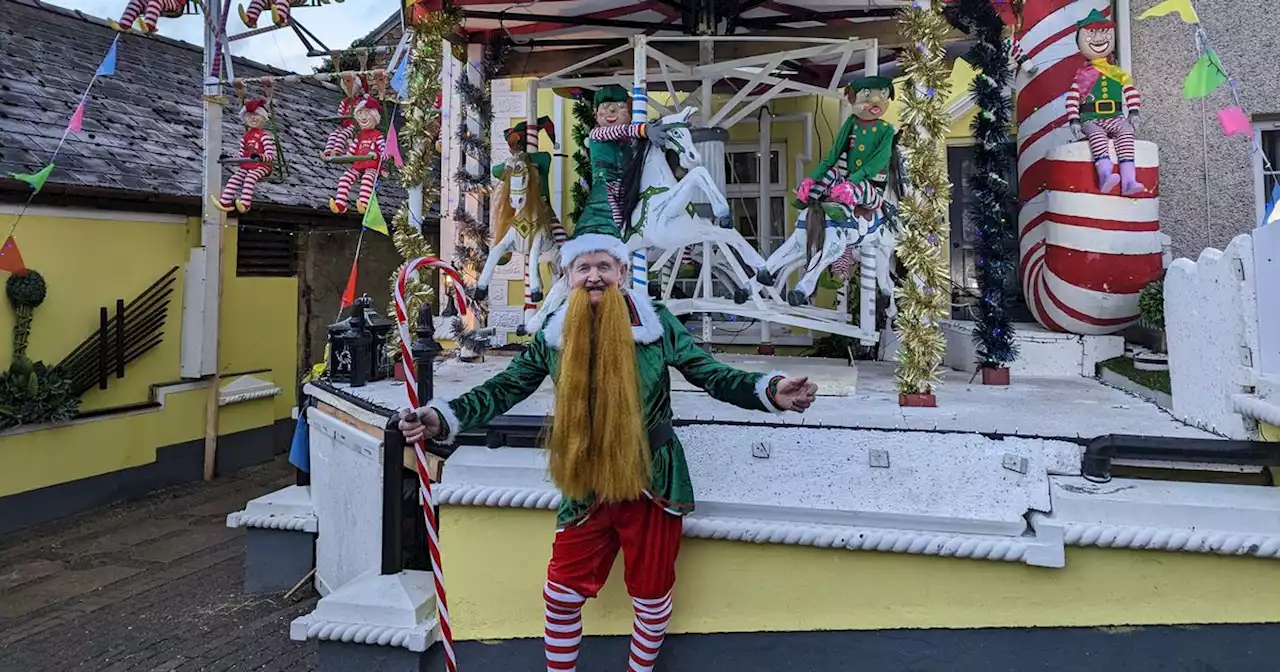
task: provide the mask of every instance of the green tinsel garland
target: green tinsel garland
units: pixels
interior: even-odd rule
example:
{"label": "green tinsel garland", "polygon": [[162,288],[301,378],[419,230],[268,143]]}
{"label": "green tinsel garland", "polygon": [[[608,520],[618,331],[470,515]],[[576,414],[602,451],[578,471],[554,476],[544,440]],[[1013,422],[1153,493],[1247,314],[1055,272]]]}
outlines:
{"label": "green tinsel garland", "polygon": [[589,194],[591,169],[587,143],[589,132],[596,126],[595,113],[590,100],[584,96],[574,102],[572,112],[574,119],[572,130],[572,137],[576,147],[573,157],[575,173],[579,178],[572,186],[572,209],[568,220],[576,224],[584,208]]}
{"label": "green tinsel garland", "polygon": [[949,314],[949,270],[943,247],[947,235],[946,218],[950,197],[950,185],[941,146],[950,124],[945,108],[949,88],[943,41],[950,27],[943,16],[941,0],[917,0],[899,15],[900,33],[909,47],[903,49],[899,59],[908,81],[901,101],[901,141],[907,157],[907,172],[911,186],[899,210],[904,230],[896,252],[907,270],[907,276],[897,289],[898,313],[895,324],[901,344],[898,355],[897,384],[901,394],[930,394],[946,348],[939,322]]}

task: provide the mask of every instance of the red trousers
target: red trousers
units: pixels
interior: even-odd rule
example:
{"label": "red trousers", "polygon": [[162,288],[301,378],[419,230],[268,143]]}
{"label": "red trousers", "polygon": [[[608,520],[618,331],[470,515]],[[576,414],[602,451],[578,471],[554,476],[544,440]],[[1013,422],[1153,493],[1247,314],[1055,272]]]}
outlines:
{"label": "red trousers", "polygon": [[598,505],[583,524],[557,532],[548,569],[548,580],[573,590],[583,597],[594,597],[605,584],[619,550],[623,552],[626,585],[631,598],[656,599],[666,596],[675,583],[675,564],[682,536],[682,518],[667,512],[645,496],[637,500]]}

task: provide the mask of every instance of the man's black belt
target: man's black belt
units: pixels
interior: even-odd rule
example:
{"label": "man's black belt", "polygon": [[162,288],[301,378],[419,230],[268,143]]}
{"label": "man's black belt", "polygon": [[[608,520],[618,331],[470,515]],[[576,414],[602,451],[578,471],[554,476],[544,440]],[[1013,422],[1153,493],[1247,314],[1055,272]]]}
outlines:
{"label": "man's black belt", "polygon": [[664,445],[676,437],[672,423],[668,420],[663,422],[649,430],[648,435],[650,448],[655,448]]}

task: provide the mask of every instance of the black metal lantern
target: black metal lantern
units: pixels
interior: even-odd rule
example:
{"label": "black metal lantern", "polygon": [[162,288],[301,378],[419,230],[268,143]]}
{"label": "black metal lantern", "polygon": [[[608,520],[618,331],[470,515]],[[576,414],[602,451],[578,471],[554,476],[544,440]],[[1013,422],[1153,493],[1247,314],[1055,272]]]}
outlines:
{"label": "black metal lantern", "polygon": [[366,324],[366,308],[370,301],[366,295],[357,300],[351,316],[328,327],[328,337],[330,353],[327,369],[330,381],[337,383],[348,383],[353,387],[361,387],[369,381],[376,360],[373,345],[373,337]]}
{"label": "black metal lantern", "polygon": [[364,322],[372,337],[373,356],[371,362],[371,368],[368,380],[372,382],[394,377],[394,360],[388,351],[387,344],[391,331],[396,326],[394,321],[383,316],[372,309],[372,301],[367,295],[360,298],[356,304],[358,311],[363,299],[363,308]]}

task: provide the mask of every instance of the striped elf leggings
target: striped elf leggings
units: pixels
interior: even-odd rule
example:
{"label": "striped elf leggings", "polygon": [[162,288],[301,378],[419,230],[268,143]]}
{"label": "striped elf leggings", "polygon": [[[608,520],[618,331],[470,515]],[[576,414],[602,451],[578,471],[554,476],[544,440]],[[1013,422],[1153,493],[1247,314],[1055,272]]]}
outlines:
{"label": "striped elf leggings", "polygon": [[635,614],[629,659],[628,672],[652,672],[665,637],[672,610],[672,590],[675,580],[675,563],[682,535],[682,518],[667,512],[647,497],[632,501],[599,505],[582,524],[556,532],[544,593],[546,608],[544,645],[548,672],[576,671],[582,636],[581,612],[586,600],[595,596],[605,583],[619,550],[623,552],[626,584]]}
{"label": "striped elf leggings", "polygon": [[246,209],[252,204],[257,183],[271,173],[271,166],[260,166],[252,168],[240,168],[234,171],[225,186],[218,202],[225,208],[232,208],[238,200],[242,202],[242,207]]}
{"label": "striped elf leggings", "polygon": [[1105,119],[1098,119],[1083,123],[1081,129],[1088,141],[1092,155],[1095,161],[1109,156],[1108,145],[1108,139],[1114,141],[1117,162],[1134,161],[1134,129],[1128,120],[1122,115]]}
{"label": "striped elf leggings", "polygon": [[183,11],[186,5],[186,0],[130,0],[118,23],[126,31],[140,15],[142,18],[145,32],[151,33],[155,32],[158,19],[162,13],[175,13]]}

